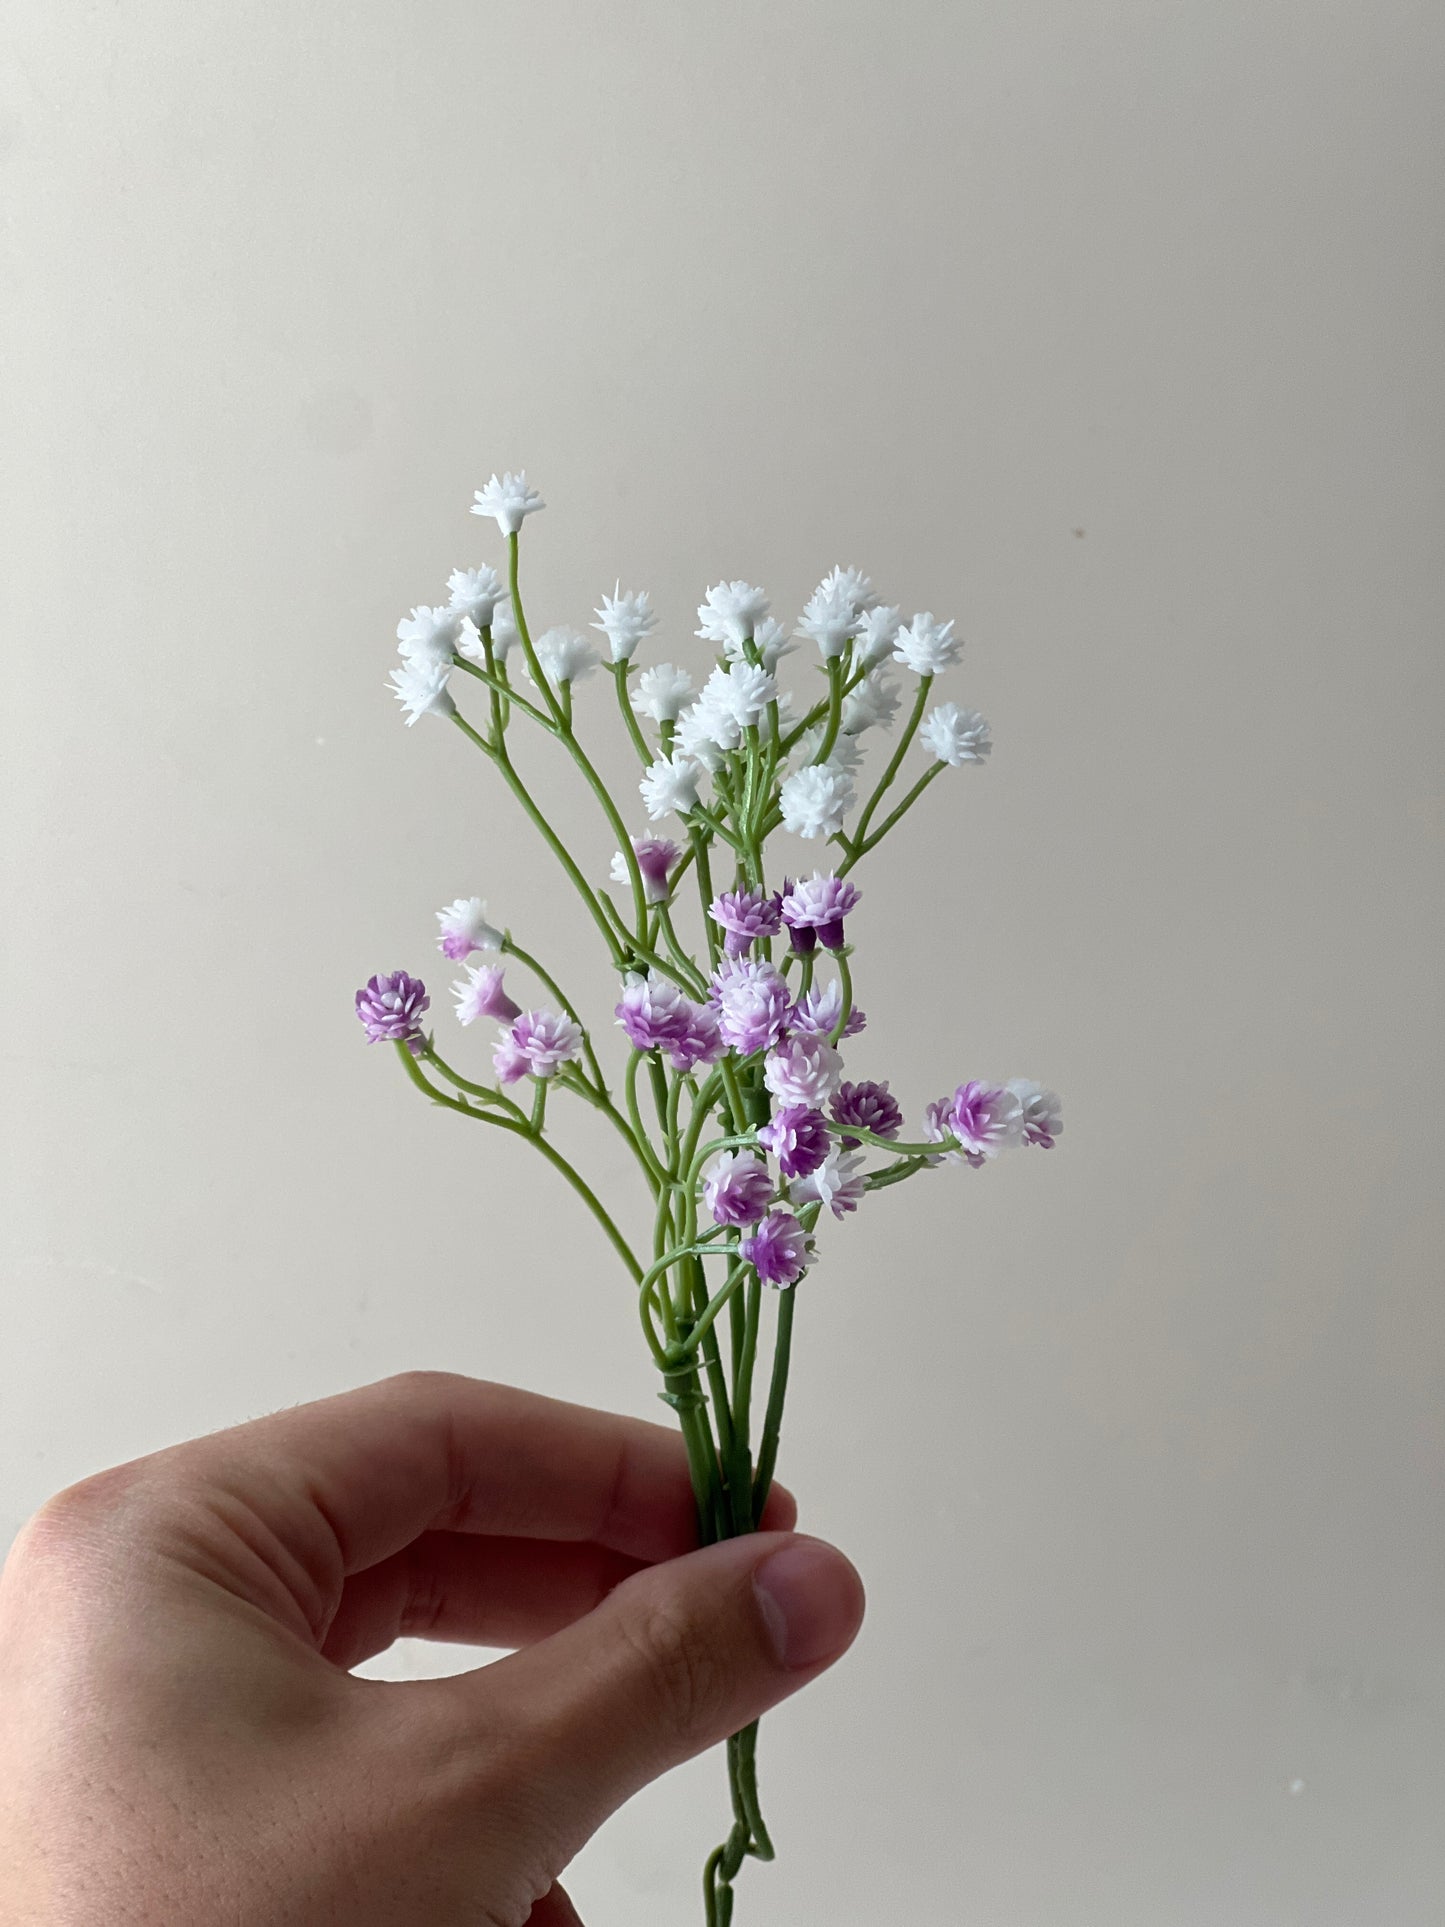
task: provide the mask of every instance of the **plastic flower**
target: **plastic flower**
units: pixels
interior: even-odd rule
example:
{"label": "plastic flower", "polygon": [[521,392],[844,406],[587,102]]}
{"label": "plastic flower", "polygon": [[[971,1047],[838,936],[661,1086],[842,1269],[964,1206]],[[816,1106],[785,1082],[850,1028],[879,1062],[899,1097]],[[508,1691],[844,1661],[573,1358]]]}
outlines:
{"label": "plastic flower", "polygon": [[492,645],[494,660],[504,662],[519,639],[514,610],[508,593],[495,606],[492,621]]}
{"label": "plastic flower", "polygon": [[403,707],[407,726],[412,726],[424,713],[450,717],[456,713],[455,705],[447,690],[450,663],[441,663],[433,667],[408,662],[390,672],[388,680],[392,688],[392,692]]}
{"label": "plastic flower", "polygon": [[[880,1137],[895,1138],[903,1125],[902,1110],[891,1092],[887,1081],[864,1080],[856,1083],[842,1082],[832,1103],[832,1115],[837,1122],[858,1127]],[[860,1140],[844,1136],[841,1141],[846,1148],[853,1148]]]}
{"label": "plastic flower", "polygon": [[448,578],[451,609],[465,617],[479,630],[491,627],[496,606],[507,594],[499,574],[492,568],[485,565],[471,570],[454,570]]}
{"label": "plastic flower", "polygon": [[355,995],[356,1014],[366,1031],[368,1042],[392,1041],[405,1043],[415,1054],[424,1046],[419,1020],[422,1012],[429,1008],[429,998],[424,983],[401,970],[393,973],[374,975]]}
{"label": "plastic flower", "polygon": [[871,580],[855,567],[844,568],[837,564],[819,585],[818,593],[826,595],[842,594],[859,615],[874,608],[878,599]]}
{"label": "plastic flower", "polygon": [[687,672],[670,663],[660,663],[643,672],[631,694],[632,707],[640,714],[646,714],[659,723],[677,720],[693,691],[693,683]]}
{"label": "plastic flower", "polygon": [[[950,1113],[952,1100],[946,1097],[934,1101],[926,1106],[924,1116],[924,1139],[936,1143],[950,1142],[950,1148],[929,1159],[929,1164],[950,1163],[956,1164],[965,1161],[965,1154],[952,1146],[953,1131]],[[976,1168],[982,1166],[985,1160],[981,1155],[967,1153],[967,1161]]]}
{"label": "plastic flower", "polygon": [[713,772],[720,768],[725,752],[737,748],[742,739],[742,729],[733,711],[715,698],[717,694],[706,689],[681,715],[678,721],[675,741],[678,751]]}
{"label": "plastic flower", "polygon": [[[519,1075],[528,1074],[540,1079],[550,1079],[564,1064],[580,1057],[583,1031],[573,1019],[557,1013],[543,1010],[523,1013],[514,1020],[494,1053],[494,1065],[502,1082],[516,1082]],[[522,1060],[523,1070],[514,1069],[518,1056]],[[505,1056],[506,1068],[500,1060]]]}
{"label": "plastic flower", "polygon": [[470,513],[495,519],[501,532],[509,536],[517,533],[525,516],[545,507],[542,497],[527,482],[525,470],[513,474],[509,472],[499,478],[495,473],[482,489],[476,492]]}
{"label": "plastic flower", "polygon": [[[779,662],[784,656],[794,653],[797,647],[777,620],[770,616],[757,623],[751,639],[754,649],[763,668],[770,673],[775,672]],[[723,648],[727,657],[734,660],[746,660],[746,654],[743,641],[730,636],[724,639]]]}
{"label": "plastic flower", "polygon": [[[790,1026],[795,1032],[831,1037],[842,1015],[842,994],[840,982],[834,978],[824,987],[814,986],[796,1002],[790,1017]],[[840,1034],[843,1039],[851,1038],[866,1027],[866,1014],[854,1004],[849,1011],[847,1020]]]}
{"label": "plastic flower", "polygon": [[613,663],[629,661],[642,641],[656,626],[658,619],[650,604],[648,591],[622,592],[619,581],[612,597],[604,594],[601,605],[594,611],[599,620],[590,626],[606,634]]}
{"label": "plastic flower", "polygon": [[731,663],[726,670],[714,669],[703,689],[701,701],[731,716],[740,728],[755,726],[761,721],[771,703],[778,698],[776,678],[760,666],[740,661]]}
{"label": "plastic flower", "polygon": [[632,975],[628,977],[614,1015],[636,1051],[666,1051],[675,1069],[686,1072],[699,1062],[715,1060],[722,1048],[716,1012],[706,1005],[696,1003],[669,979]]}
{"label": "plastic flower", "polygon": [[783,1288],[793,1285],[806,1269],[811,1256],[811,1242],[794,1216],[784,1211],[773,1211],[764,1219],[755,1232],[739,1241],[739,1254],[753,1266],[762,1284]]}
{"label": "plastic flower", "polygon": [[797,1180],[791,1185],[789,1195],[794,1203],[820,1202],[838,1219],[856,1210],[865,1193],[864,1155],[861,1151],[839,1150],[830,1153],[815,1171]]}
{"label": "plastic flower", "polygon": [[718,1014],[719,1029],[726,1044],[741,1056],[750,1056],[778,1044],[787,1023],[791,1001],[787,987],[779,971],[767,961],[736,958],[725,959],[714,974],[710,999]]}
{"label": "plastic flower", "polygon": [[953,621],[938,625],[929,611],[914,616],[912,623],[899,629],[895,641],[894,658],[921,675],[933,676],[957,663],[960,657],[962,646],[961,640],[953,637]]}
{"label": "plastic flower", "polygon": [[753,638],[756,627],[768,615],[769,601],[762,590],[741,580],[721,582],[709,588],[698,610],[700,626],[696,634],[703,639],[725,647],[730,641],[739,645]]}
{"label": "plastic flower", "polygon": [[919,743],[938,760],[956,766],[969,762],[979,763],[986,759],[992,748],[989,723],[977,711],[961,711],[955,703],[940,704],[929,712],[919,731]]}
{"label": "plastic flower", "polygon": [[[597,668],[600,658],[595,648],[581,632],[566,626],[550,628],[538,638],[534,647],[537,660],[548,683],[555,688],[583,680]],[[528,672],[529,680],[533,680],[529,667]]]}
{"label": "plastic flower", "polygon": [[837,1089],[841,1072],[841,1059],[838,1052],[822,1036],[803,1034],[788,1036],[770,1050],[764,1061],[764,1084],[780,1104],[818,1106]]}
{"label": "plastic flower", "polygon": [[845,736],[855,736],[874,726],[890,727],[899,707],[898,687],[895,681],[881,672],[874,672],[863,679],[845,699],[842,706],[841,726]]}
{"label": "plastic flower", "polygon": [[1023,1137],[1023,1105],[1018,1095],[1006,1086],[994,1086],[975,1080],[959,1086],[949,1104],[948,1125],[970,1159],[994,1159],[1002,1150],[1020,1145]]}
{"label": "plastic flower", "polygon": [[901,612],[898,607],[873,607],[864,612],[852,644],[852,659],[854,666],[870,668],[879,663],[892,652],[899,632]]}
{"label": "plastic flower", "polygon": [[484,1016],[509,1022],[521,1014],[521,1009],[503,989],[504,968],[493,963],[466,967],[466,980],[454,982],[451,987],[456,1001],[456,1014],[462,1025],[469,1025]]}
{"label": "plastic flower", "polygon": [[754,1225],[765,1216],[773,1196],[773,1182],[765,1164],[752,1153],[722,1152],[710,1161],[702,1172],[704,1200],[716,1223],[731,1226]]}
{"label": "plastic flower", "polygon": [[397,626],[398,649],[409,666],[426,669],[451,664],[462,629],[463,614],[456,609],[417,606]]}
{"label": "plastic flower", "polygon": [[[678,845],[668,840],[655,838],[631,838],[632,847],[643,881],[645,899],[652,904],[666,901],[671,893],[670,873],[681,852]],[[610,872],[611,881],[630,887],[631,873],[623,851],[617,851],[613,857]]]}
{"label": "plastic flower", "polygon": [[[851,776],[862,764],[864,752],[857,738],[840,731],[823,766]],[[826,732],[825,724],[818,724],[805,731],[797,743],[797,767],[803,768],[813,764],[821,748]]]}
{"label": "plastic flower", "polygon": [[1057,1094],[1031,1080],[1010,1079],[1004,1087],[1019,1099],[1022,1109],[1023,1142],[1045,1148],[1052,1148],[1063,1129],[1061,1102]]}
{"label": "plastic flower", "polygon": [[844,919],[860,902],[860,893],[852,883],[831,873],[815,872],[811,878],[786,884],[780,902],[780,918],[788,926],[793,949],[806,954],[820,941],[829,951],[841,949],[844,942]]}
{"label": "plastic flower", "polygon": [[858,627],[858,612],[851,598],[841,584],[830,588],[825,584],[813,591],[794,634],[816,643],[824,660],[831,660],[842,656]]}
{"label": "plastic flower", "polygon": [[435,913],[440,926],[439,947],[451,961],[462,961],[475,950],[501,950],[504,935],[487,921],[485,902],[477,897],[458,899]]}
{"label": "plastic flower", "polygon": [[791,832],[806,838],[832,835],[841,830],[845,816],[857,799],[853,779],[846,771],[826,765],[810,764],[790,775],[781,785],[779,794],[784,826]]}
{"label": "plastic flower", "polygon": [[680,756],[674,759],[660,759],[651,764],[640,779],[639,788],[650,819],[657,820],[670,813],[684,814],[696,804],[698,783],[703,772],[700,765]]}
{"label": "plastic flower", "polygon": [[786,1105],[775,1111],[771,1120],[757,1132],[758,1142],[777,1159],[784,1177],[790,1179],[806,1175],[821,1164],[831,1148],[830,1139],[823,1113],[810,1105]]}
{"label": "plastic flower", "polygon": [[734,958],[746,957],[755,940],[777,936],[781,927],[780,900],[776,894],[766,894],[759,890],[723,892],[710,905],[709,915],[725,933],[724,946],[727,956]]}

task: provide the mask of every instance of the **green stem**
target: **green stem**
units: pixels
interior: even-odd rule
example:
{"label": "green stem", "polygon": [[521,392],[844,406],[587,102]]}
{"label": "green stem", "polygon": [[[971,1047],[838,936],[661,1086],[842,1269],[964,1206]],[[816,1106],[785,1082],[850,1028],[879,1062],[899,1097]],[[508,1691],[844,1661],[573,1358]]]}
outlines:
{"label": "green stem", "polygon": [[612,664],[614,682],[617,692],[619,705],[632,742],[644,766],[649,766],[655,758],[642,733],[636,713],[632,706],[628,691],[628,676],[631,665],[626,660]]}
{"label": "green stem", "polygon": [[920,724],[931,687],[932,677],[924,675],[920,678],[912,710],[883,774],[858,819],[852,838],[860,853],[867,847],[866,837],[869,824],[882,798],[895,779]]}
{"label": "green stem", "polygon": [[512,956],[535,976],[557,1001],[565,1013],[576,1023],[583,1034],[584,1051],[598,1090],[604,1098],[608,1096],[608,1087],[587,1028],[576,1007],[561,988],[559,984],[534,955],[524,949],[506,933],[501,948],[503,953]]}
{"label": "green stem", "polygon": [[779,1293],[777,1325],[771,1383],[753,1485],[752,1510],[754,1525],[760,1522],[770,1493],[778,1452],[790,1364],[793,1322],[797,1293],[796,1286]]}

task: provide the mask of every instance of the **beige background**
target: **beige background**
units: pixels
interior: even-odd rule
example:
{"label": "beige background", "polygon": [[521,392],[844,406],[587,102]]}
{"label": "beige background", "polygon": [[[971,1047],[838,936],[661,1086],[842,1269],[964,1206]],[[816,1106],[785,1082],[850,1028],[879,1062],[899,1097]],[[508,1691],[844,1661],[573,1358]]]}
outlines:
{"label": "beige background", "polygon": [[[966,1071],[1036,1074],[1066,1095],[1064,1148],[886,1194],[829,1244],[804,1312],[783,1471],[868,1577],[869,1626],[847,1665],[768,1723],[764,1782],[783,1860],[746,1881],[748,1927],[907,1920],[987,1927],[1425,1927],[1445,1885],[1440,1203],[1441,17],[1425,0],[666,5],[9,0],[0,106],[5,291],[6,1126],[0,1528],[75,1475],[182,1435],[422,1362],[655,1412],[629,1298],[578,1208],[522,1155],[423,1108],[356,1031],[350,993],[373,968],[436,967],[432,909],[472,890],[576,977],[589,934],[454,731],[402,728],[382,686],[397,614],[495,547],[464,509],[489,470],[526,463],[551,505],[528,529],[534,614],[578,622],[615,576],[652,589],[675,645],[707,580],[746,573],[789,615],[834,560],[864,564],[897,601],[957,616],[970,645],[951,692],[993,719],[993,766],[948,779],[867,886],[858,970],[872,1025],[855,1059],[920,1103]],[[572,1884],[589,1922],[691,1920],[697,1866],[723,1811],[719,1763],[704,1761],[637,1801],[582,1858]],[[594,866],[611,848],[563,777],[549,791]],[[610,1148],[581,1133],[590,1169],[621,1181]]]}

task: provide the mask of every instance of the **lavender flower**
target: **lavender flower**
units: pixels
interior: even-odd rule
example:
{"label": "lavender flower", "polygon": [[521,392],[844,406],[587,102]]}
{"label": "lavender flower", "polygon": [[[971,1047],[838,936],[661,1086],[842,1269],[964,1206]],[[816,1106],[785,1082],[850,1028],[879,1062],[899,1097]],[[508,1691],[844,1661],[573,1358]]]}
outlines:
{"label": "lavender flower", "polygon": [[599,620],[591,626],[603,632],[607,638],[613,663],[629,661],[642,641],[656,626],[658,617],[651,607],[648,591],[622,592],[619,581],[612,596],[603,595],[602,605],[594,611]]}
{"label": "lavender flower", "polygon": [[846,1150],[831,1152],[816,1170],[792,1183],[789,1195],[794,1203],[821,1202],[838,1220],[856,1210],[866,1190],[863,1152]]}
{"label": "lavender flower", "polygon": [[767,1089],[784,1105],[817,1105],[830,1096],[837,1087],[841,1070],[841,1059],[838,1052],[823,1038],[804,1034],[787,1037],[769,1051],[764,1063],[764,1081]]}
{"label": "lavender flower", "polygon": [[1000,1151],[1021,1144],[1023,1136],[1023,1106],[1018,1094],[1004,1086],[994,1086],[975,1080],[958,1087],[949,1105],[949,1125],[969,1159],[995,1159]]}
{"label": "lavender flower", "polygon": [[402,970],[389,974],[373,976],[355,995],[356,1014],[366,1030],[368,1042],[387,1041],[404,1042],[416,1055],[424,1045],[419,1020],[421,1013],[429,1007],[429,998],[424,983]]}
{"label": "lavender flower", "polygon": [[667,979],[630,975],[614,1014],[635,1049],[644,1052],[665,1050],[674,1068],[684,1073],[700,1062],[713,1061],[723,1050],[716,1011],[692,1000],[675,984]]}
{"label": "lavender flower", "polygon": [[739,958],[747,955],[754,941],[778,935],[781,925],[780,897],[752,889],[721,893],[711,904],[709,914],[725,933],[725,950],[728,957]]}
{"label": "lavender flower", "polygon": [[527,483],[525,470],[514,474],[509,472],[500,477],[494,474],[481,490],[476,491],[470,513],[495,519],[502,533],[509,535],[517,533],[525,516],[546,506],[538,492]]}
{"label": "lavender flower", "polygon": [[466,967],[466,980],[452,983],[458,1020],[464,1025],[469,1025],[481,1017],[486,1016],[509,1022],[521,1014],[521,1007],[513,1001],[503,988],[504,971],[501,966],[492,963]]}
{"label": "lavender flower", "polygon": [[770,962],[740,958],[725,959],[714,974],[710,1000],[717,1010],[720,1032],[727,1046],[742,1056],[750,1056],[778,1044],[787,1024],[791,999],[781,974]]}
{"label": "lavender flower", "polygon": [[[670,873],[681,853],[678,845],[665,839],[653,838],[631,838],[632,847],[643,881],[646,900],[651,903],[665,902],[671,894]],[[623,852],[614,853],[610,870],[611,880],[622,885],[630,885],[630,870]]]}
{"label": "lavender flower", "polygon": [[[902,1112],[886,1081],[866,1080],[854,1083],[842,1082],[833,1101],[832,1114],[837,1122],[858,1127],[880,1137],[895,1138],[903,1124]],[[841,1141],[846,1148],[854,1148],[860,1141],[845,1135]]]}
{"label": "lavender flower", "polygon": [[757,1132],[758,1142],[776,1158],[784,1177],[790,1179],[805,1176],[823,1162],[831,1147],[825,1120],[821,1111],[806,1105],[787,1105],[775,1111],[769,1122]]}
{"label": "lavender flower", "polygon": [[785,885],[780,905],[781,920],[788,925],[792,947],[801,953],[812,950],[816,941],[821,941],[825,948],[836,951],[844,946],[843,920],[858,904],[861,895],[853,884],[830,873],[815,872],[813,877]]}
{"label": "lavender flower", "polygon": [[504,940],[503,933],[491,926],[487,919],[485,902],[478,897],[458,899],[435,913],[440,927],[439,948],[450,961],[462,961],[476,949],[499,950]]}
{"label": "lavender flower", "polygon": [[805,1270],[810,1259],[812,1243],[795,1217],[784,1211],[772,1211],[751,1235],[739,1241],[739,1254],[754,1267],[762,1284],[785,1288],[794,1284]]}
{"label": "lavender flower", "polygon": [[[835,979],[823,987],[814,986],[796,1002],[790,1017],[790,1028],[796,1032],[831,1037],[842,1015],[842,993],[840,983]],[[861,1032],[866,1026],[866,1014],[854,1004],[839,1036],[845,1040]]]}
{"label": "lavender flower", "polygon": [[1004,1087],[1018,1098],[1022,1107],[1023,1142],[1052,1149],[1063,1128],[1060,1099],[1057,1094],[1031,1080],[1011,1079]]}
{"label": "lavender flower", "polygon": [[715,1222],[722,1225],[743,1226],[755,1224],[766,1214],[773,1195],[773,1182],[764,1162],[751,1154],[724,1152],[715,1157],[703,1170],[703,1196]]}
{"label": "lavender flower", "polygon": [[[551,1078],[565,1063],[575,1060],[580,1054],[582,1046],[582,1028],[571,1018],[549,1011],[534,1011],[520,1014],[503,1035],[494,1056],[494,1064],[503,1082],[515,1082],[524,1072],[540,1079]],[[518,1057],[522,1062],[522,1070],[514,1069]]]}

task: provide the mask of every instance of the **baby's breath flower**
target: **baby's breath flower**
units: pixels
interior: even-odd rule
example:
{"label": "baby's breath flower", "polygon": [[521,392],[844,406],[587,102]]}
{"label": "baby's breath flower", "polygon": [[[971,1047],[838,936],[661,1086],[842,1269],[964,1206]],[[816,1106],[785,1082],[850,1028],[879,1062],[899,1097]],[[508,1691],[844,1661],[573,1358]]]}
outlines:
{"label": "baby's breath flower", "polygon": [[631,693],[632,707],[640,714],[646,714],[657,722],[676,721],[693,691],[693,683],[687,672],[670,663],[664,662],[645,669]]}
{"label": "baby's breath flower", "polygon": [[498,662],[505,661],[512,649],[520,641],[510,596],[506,594],[497,603],[494,610],[492,624],[492,643],[494,659]]}
{"label": "baby's breath flower", "polygon": [[[680,854],[679,846],[669,840],[653,838],[631,838],[632,846],[643,882],[646,900],[652,903],[665,902],[671,894],[670,873]],[[620,850],[614,853],[609,873],[612,881],[621,885],[630,885],[631,873],[624,853]]]}
{"label": "baby's breath flower", "polygon": [[1010,1079],[1004,1087],[1019,1099],[1022,1109],[1023,1143],[1051,1149],[1063,1130],[1061,1102],[1057,1094],[1031,1080]]}
{"label": "baby's breath flower", "polygon": [[479,630],[490,627],[497,603],[507,594],[501,579],[492,567],[484,565],[470,570],[456,569],[448,578],[451,609],[466,617]]}
{"label": "baby's breath flower", "polygon": [[656,626],[658,618],[651,608],[648,591],[622,592],[619,581],[612,597],[604,594],[601,605],[594,612],[600,619],[591,626],[606,634],[613,662],[629,661],[642,641]]}
{"label": "baby's breath flower", "polygon": [[954,624],[952,620],[940,625],[928,611],[914,616],[912,623],[899,629],[895,641],[894,658],[919,674],[932,676],[956,664],[960,657],[963,642],[952,635]]}
{"label": "baby's breath flower", "polygon": [[451,961],[461,961],[478,949],[496,951],[501,949],[504,939],[503,933],[488,923],[486,903],[479,896],[466,899],[458,899],[435,913],[440,929],[438,946]]}
{"label": "baby's breath flower", "polygon": [[990,753],[992,746],[989,723],[977,711],[962,711],[953,703],[939,705],[930,711],[919,731],[919,743],[937,760],[956,766],[968,762],[981,763]]}
{"label": "baby's breath flower", "polygon": [[[770,615],[758,623],[753,631],[752,642],[763,668],[772,674],[782,658],[796,651],[797,644],[789,639],[783,626]],[[728,637],[723,644],[725,655],[732,660],[747,659],[743,641]]]}
{"label": "baby's breath flower", "polygon": [[[863,763],[864,749],[857,737],[840,732],[824,766],[853,775]],[[800,769],[812,763],[821,747],[826,731],[822,723],[804,732],[798,740],[796,760]]]}
{"label": "baby's breath flower", "polygon": [[830,588],[825,584],[814,590],[794,634],[816,643],[825,661],[842,656],[859,623],[858,613],[851,598],[840,584]]}
{"label": "baby's breath flower", "polygon": [[545,507],[542,497],[527,482],[525,470],[514,474],[509,472],[499,477],[494,473],[482,489],[476,491],[470,513],[495,519],[502,533],[509,535],[517,533],[525,516]]}
{"label": "baby's breath flower", "polygon": [[404,1042],[416,1055],[424,1047],[419,1015],[430,1006],[425,984],[402,970],[392,973],[375,975],[355,995],[356,1014],[366,1030],[368,1042],[387,1041]]}
{"label": "baby's breath flower", "polygon": [[874,726],[890,728],[899,706],[898,685],[882,671],[876,671],[863,679],[845,699],[842,708],[842,730],[845,735],[855,736]]}
{"label": "baby's breath flower", "polygon": [[[555,688],[583,680],[594,672],[600,659],[597,651],[587,638],[576,629],[560,626],[548,630],[536,640],[535,653],[546,681]],[[529,667],[528,678],[534,681]]]}
{"label": "baby's breath flower", "polygon": [[738,645],[753,638],[756,627],[769,612],[769,601],[762,590],[741,580],[721,582],[709,588],[698,610],[700,626],[696,633],[703,639],[725,647],[730,641]]}
{"label": "baby's breath flower", "polygon": [[769,1051],[764,1061],[764,1084],[782,1106],[818,1106],[836,1090],[840,1079],[842,1061],[838,1052],[821,1036],[803,1034],[785,1037]]}
{"label": "baby's breath flower", "polygon": [[852,660],[856,668],[871,668],[892,653],[899,631],[901,612],[898,607],[874,607],[865,611],[852,644]]}
{"label": "baby's breath flower", "polygon": [[815,764],[803,767],[787,778],[780,787],[779,798],[784,826],[792,833],[808,838],[833,835],[841,829],[846,815],[857,797],[851,776],[841,769]]}
{"label": "baby's breath flower", "polygon": [[821,1202],[838,1220],[856,1210],[866,1191],[863,1152],[838,1149],[831,1151],[815,1171],[794,1181],[788,1194],[795,1204]]}
{"label": "baby's breath flower", "polygon": [[455,609],[418,606],[397,625],[398,650],[409,666],[427,669],[450,664],[455,653],[463,622],[462,614]]}
{"label": "baby's breath flower", "polygon": [[819,592],[828,595],[840,593],[845,596],[857,614],[862,615],[876,606],[878,598],[871,580],[857,568],[836,565],[819,585]]}
{"label": "baby's breath flower", "polygon": [[451,988],[455,999],[457,1019],[465,1027],[485,1016],[509,1022],[521,1014],[521,1009],[503,989],[504,968],[494,963],[466,967],[465,979],[452,983]]}
{"label": "baby's breath flower", "polygon": [[639,787],[649,818],[655,821],[671,813],[684,814],[696,805],[698,786],[702,773],[700,765],[683,757],[659,759],[651,764],[641,778]]}
{"label": "baby's breath flower", "polygon": [[444,662],[431,667],[407,661],[400,667],[391,671],[388,679],[395,697],[402,704],[407,725],[411,726],[424,714],[434,714],[449,717],[455,714],[455,705],[448,692],[447,686],[451,663]]}

